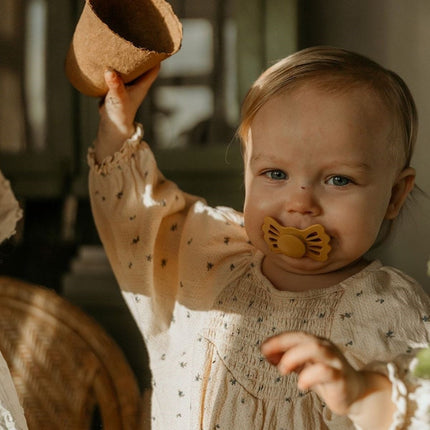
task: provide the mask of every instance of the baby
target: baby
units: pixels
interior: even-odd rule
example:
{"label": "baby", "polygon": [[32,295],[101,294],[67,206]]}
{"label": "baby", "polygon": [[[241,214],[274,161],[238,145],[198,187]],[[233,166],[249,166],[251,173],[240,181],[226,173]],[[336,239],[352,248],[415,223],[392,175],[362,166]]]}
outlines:
{"label": "baby", "polygon": [[117,73],[105,72],[109,91],[100,110],[100,124],[94,150],[90,150],[90,195],[97,228],[121,289],[148,346],[153,383],[151,424],[153,429],[353,429],[385,429],[401,425],[391,398],[391,383],[376,360],[386,361],[429,343],[427,323],[430,312],[430,300],[416,282],[398,270],[364,258],[365,253],[379,240],[399,213],[414,184],[415,173],[410,164],[417,128],[416,110],[408,88],[398,76],[362,56],[336,48],[318,47],[303,50],[273,65],[257,79],[244,100],[239,134],[243,144],[246,194],[243,214],[224,207],[211,208],[203,200],[185,193],[158,171],[154,157],[143,137],[142,126],[134,123],[135,113],[159,71],[152,70],[133,85],[125,87]]}

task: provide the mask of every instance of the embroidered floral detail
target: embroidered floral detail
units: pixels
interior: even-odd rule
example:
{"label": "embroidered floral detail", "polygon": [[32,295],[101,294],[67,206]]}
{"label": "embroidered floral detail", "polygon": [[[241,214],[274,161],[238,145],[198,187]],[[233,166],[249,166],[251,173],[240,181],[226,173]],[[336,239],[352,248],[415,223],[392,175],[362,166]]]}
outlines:
{"label": "embroidered floral detail", "polygon": [[352,312],[348,312],[344,313],[340,315],[341,319],[341,320],[350,319],[352,316]]}

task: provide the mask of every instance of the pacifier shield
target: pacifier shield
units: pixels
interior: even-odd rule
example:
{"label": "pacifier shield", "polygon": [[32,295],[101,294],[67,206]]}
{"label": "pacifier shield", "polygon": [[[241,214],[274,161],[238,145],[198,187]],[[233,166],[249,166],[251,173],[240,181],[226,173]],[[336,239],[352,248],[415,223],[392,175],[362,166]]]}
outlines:
{"label": "pacifier shield", "polygon": [[280,253],[293,258],[297,258],[308,257],[314,260],[323,262],[327,260],[331,247],[329,244],[330,240],[330,236],[326,234],[323,225],[316,224],[302,230],[291,227],[284,227],[271,217],[266,217],[263,224],[262,228],[264,235],[264,239],[269,246],[272,252]]}
{"label": "pacifier shield", "polygon": [[280,236],[276,244],[279,250],[283,253],[291,257],[300,258],[304,256],[306,252],[306,246],[304,242],[300,237],[290,234],[285,234]]}

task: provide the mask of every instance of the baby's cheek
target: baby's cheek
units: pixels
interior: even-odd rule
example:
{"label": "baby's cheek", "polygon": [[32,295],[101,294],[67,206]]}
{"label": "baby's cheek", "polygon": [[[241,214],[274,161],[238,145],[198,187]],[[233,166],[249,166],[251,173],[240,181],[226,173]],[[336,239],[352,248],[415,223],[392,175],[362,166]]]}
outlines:
{"label": "baby's cheek", "polygon": [[348,230],[344,232],[344,240],[342,241],[345,252],[353,258],[358,258],[364,254],[372,247],[376,240],[378,235],[379,230],[379,226],[375,225],[371,220],[367,220],[364,216],[364,223],[357,223]]}

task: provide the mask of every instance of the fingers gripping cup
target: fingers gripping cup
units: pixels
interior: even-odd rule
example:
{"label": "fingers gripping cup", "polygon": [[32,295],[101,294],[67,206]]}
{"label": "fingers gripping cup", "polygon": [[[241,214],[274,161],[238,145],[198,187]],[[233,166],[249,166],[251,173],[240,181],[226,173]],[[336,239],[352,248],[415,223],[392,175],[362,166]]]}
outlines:
{"label": "fingers gripping cup", "polygon": [[293,258],[299,258],[308,257],[316,261],[326,261],[331,248],[329,244],[330,240],[330,236],[326,234],[323,226],[318,223],[303,230],[292,227],[284,227],[271,217],[266,217],[263,224],[262,228],[264,235],[264,239],[269,246],[272,252],[280,253]]}
{"label": "fingers gripping cup", "polygon": [[105,69],[112,69],[120,74],[125,83],[131,82],[156,65],[179,50],[182,42],[182,25],[167,1],[163,0],[86,0],[83,10],[74,32],[73,38],[68,51],[65,64],[66,75],[74,87],[83,94],[91,96],[102,96],[106,94],[107,88],[104,78]]}

